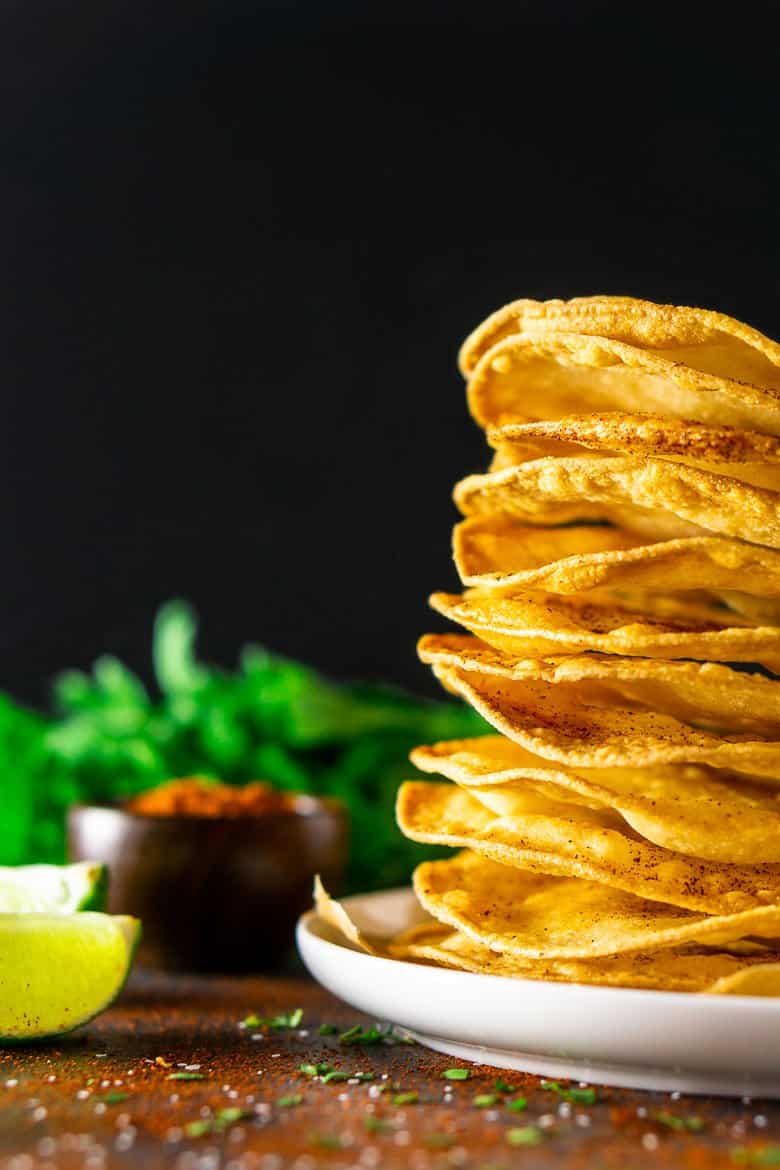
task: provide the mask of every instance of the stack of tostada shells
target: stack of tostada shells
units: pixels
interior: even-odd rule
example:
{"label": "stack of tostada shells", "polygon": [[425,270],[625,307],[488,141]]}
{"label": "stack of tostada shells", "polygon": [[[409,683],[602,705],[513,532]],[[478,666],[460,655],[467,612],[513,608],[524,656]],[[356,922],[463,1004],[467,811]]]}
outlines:
{"label": "stack of tostada shells", "polygon": [[564,301],[515,301],[487,319],[465,342],[460,355],[471,412],[494,452],[489,471],[460,481],[454,499],[464,518],[454,530],[454,557],[465,592],[433,594],[432,607],[466,632],[426,635],[418,650],[445,687],[475,707],[496,734],[416,748],[412,762],[437,779],[409,781],[398,792],[397,821],[408,838],[461,850],[448,860],[425,862],[414,872],[414,891],[431,918],[389,945],[392,954],[463,969],[511,976],[679,990],[780,995],[780,679],[780,512],[780,346],[750,327],[719,313],[613,296]]}

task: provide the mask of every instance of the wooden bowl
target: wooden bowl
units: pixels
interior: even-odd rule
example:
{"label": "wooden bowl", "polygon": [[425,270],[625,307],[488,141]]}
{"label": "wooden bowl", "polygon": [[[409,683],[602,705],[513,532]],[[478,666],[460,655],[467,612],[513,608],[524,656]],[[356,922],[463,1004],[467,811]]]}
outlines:
{"label": "wooden bowl", "polygon": [[68,815],[68,848],[72,861],[92,859],[106,863],[110,873],[108,908],[110,913],[135,915],[143,921],[143,938],[139,951],[139,963],[171,970],[224,973],[271,970],[285,965],[292,952],[295,920],[311,903],[313,875],[320,873],[328,889],[339,889],[347,859],[348,819],[344,805],[331,799],[301,795],[294,798],[292,807],[255,817],[144,816],[111,804],[73,806]]}

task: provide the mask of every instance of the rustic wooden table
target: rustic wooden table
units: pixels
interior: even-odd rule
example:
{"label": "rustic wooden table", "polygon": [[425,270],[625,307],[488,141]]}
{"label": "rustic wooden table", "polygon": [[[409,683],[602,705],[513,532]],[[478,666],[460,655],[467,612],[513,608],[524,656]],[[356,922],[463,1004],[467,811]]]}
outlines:
{"label": "rustic wooden table", "polygon": [[[0,1053],[0,1166],[5,1170],[99,1170],[169,1167],[178,1170],[301,1170],[391,1167],[422,1169],[543,1167],[635,1170],[668,1166],[705,1168],[780,1165],[780,1103],[706,1099],[566,1085],[544,1088],[537,1078],[505,1073],[485,1066],[469,1066],[467,1079],[448,1079],[442,1074],[459,1063],[408,1043],[356,1043],[355,1024],[365,1030],[374,1025],[310,982],[295,978],[197,979],[141,974],[133,979],[120,1004],[86,1028],[52,1046],[25,1046]],[[290,1015],[295,1026],[273,1030],[251,1022],[251,1018]]]}

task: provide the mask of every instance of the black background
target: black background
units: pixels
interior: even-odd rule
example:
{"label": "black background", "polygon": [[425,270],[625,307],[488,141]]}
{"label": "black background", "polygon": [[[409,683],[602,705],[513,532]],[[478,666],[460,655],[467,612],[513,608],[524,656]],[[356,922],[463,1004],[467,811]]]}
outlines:
{"label": "black background", "polygon": [[512,4],[197,3],[7,3],[0,14],[0,339],[2,562],[0,617],[0,685],[29,700],[42,701],[51,673],[112,649],[146,673],[152,615],[163,598],[189,596],[202,614],[204,653],[229,664],[242,641],[257,640],[341,676],[383,677],[434,692],[412,649],[427,623],[426,592],[455,583],[448,559],[451,483],[486,459],[453,364],[459,341],[485,314],[508,299],[613,292],[719,308],[778,336],[778,65],[769,4],[733,6],[726,21],[716,5]]}

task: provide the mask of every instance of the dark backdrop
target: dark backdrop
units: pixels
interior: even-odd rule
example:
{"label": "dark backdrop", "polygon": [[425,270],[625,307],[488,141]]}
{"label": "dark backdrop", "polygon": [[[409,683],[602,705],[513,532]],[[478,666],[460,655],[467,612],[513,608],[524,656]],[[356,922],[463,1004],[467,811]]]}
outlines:
{"label": "dark backdrop", "polygon": [[488,4],[205,3],[5,2],[0,15],[0,260],[0,339],[2,558],[0,686],[39,701],[51,672],[111,648],[145,671],[151,618],[161,599],[191,597],[202,614],[204,651],[229,663],[241,641],[255,639],[342,676],[387,677],[423,690],[431,685],[413,657],[414,640],[427,624],[425,594],[454,582],[448,558],[451,483],[485,461],[454,365],[457,343],[488,312],[513,297],[613,292],[725,309],[778,336],[778,85],[771,5],[736,5],[723,25],[716,5]]}

